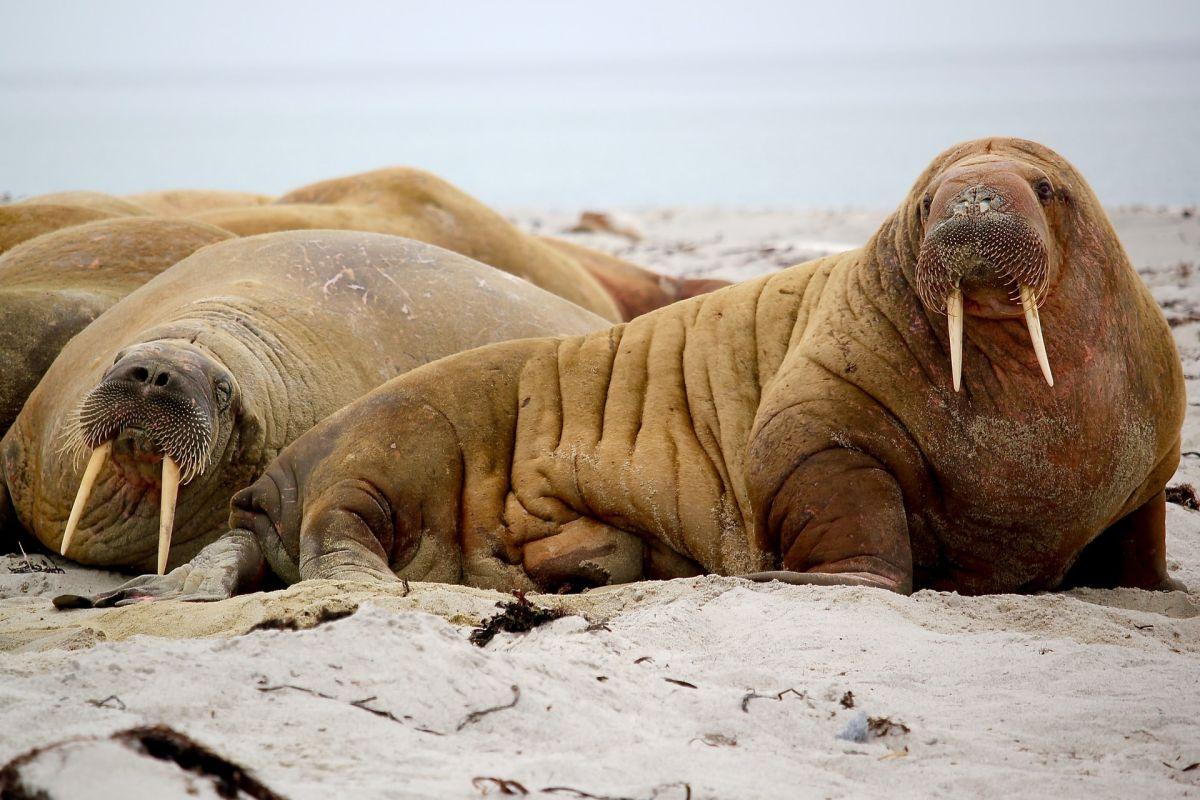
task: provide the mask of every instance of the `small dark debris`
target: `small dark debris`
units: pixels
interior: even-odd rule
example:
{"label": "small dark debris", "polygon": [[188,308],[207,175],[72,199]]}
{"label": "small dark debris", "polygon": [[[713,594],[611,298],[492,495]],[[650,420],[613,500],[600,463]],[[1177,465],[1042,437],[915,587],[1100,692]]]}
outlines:
{"label": "small dark debris", "polygon": [[1200,768],[1200,762],[1193,762],[1179,771],[1186,772],[1191,771]]}
{"label": "small dark debris", "polygon": [[115,708],[123,711],[127,709],[125,704],[117,695],[110,695],[100,700],[90,699],[87,702],[91,705],[98,708]]}
{"label": "small dark debris", "polygon": [[698,688],[697,686],[689,682],[682,680],[670,678],[663,678],[667,682],[684,687],[694,689]]}
{"label": "small dark debris", "polygon": [[599,682],[606,682],[608,681],[608,677],[606,676],[596,676],[596,680]]}
{"label": "small dark debris", "polygon": [[580,798],[586,800],[636,800],[632,798],[621,796],[599,795],[570,787],[560,786],[544,787],[541,791],[547,794],[564,794],[571,797]]}
{"label": "small dark debris", "polygon": [[386,710],[373,708],[367,704],[377,699],[377,696],[372,696],[359,700],[351,701],[350,705],[368,712],[375,715],[404,725],[404,721],[397,717],[391,712]]}
{"label": "small dark debris", "polygon": [[773,699],[777,701],[782,701],[784,697],[789,694],[793,694],[799,699],[807,699],[806,694],[793,688],[788,688],[774,695],[766,694],[760,694],[753,690],[745,694],[741,701],[741,707],[742,711],[748,713],[749,702],[754,699]]}
{"label": "small dark debris", "polygon": [[642,656],[637,659],[632,663],[636,664],[649,663],[653,663],[652,657],[648,656]]}
{"label": "small dark debris", "polygon": [[1134,627],[1139,630],[1145,630],[1154,628],[1154,624],[1147,624],[1145,625],[1135,625]]}
{"label": "small dark debris", "polygon": [[510,688],[513,694],[511,702],[471,712],[462,720],[456,728],[456,731],[460,731],[467,726],[476,722],[489,714],[504,710],[510,709],[516,706],[520,698],[521,693],[518,685],[511,685]]}
{"label": "small dark debris", "polygon": [[736,747],[738,744],[736,737],[732,737],[719,733],[709,733],[700,737],[692,738],[691,742],[699,741],[708,746],[713,747]]}
{"label": "small dark debris", "polygon": [[479,776],[472,779],[472,786],[483,795],[489,795],[494,787],[500,795],[509,796],[526,796],[530,793],[519,781],[487,776]]}
{"label": "small dark debris", "polygon": [[848,690],[844,693],[839,702],[842,707],[847,709],[851,709],[855,707],[855,701],[853,692]]}
{"label": "small dark debris", "polygon": [[496,607],[501,609],[501,613],[494,615],[472,631],[468,641],[482,648],[491,641],[499,632],[518,633],[528,632],[534,628],[565,616],[566,612],[561,609],[549,609],[536,606],[526,598],[524,592],[519,590],[513,592],[516,601],[497,603]]}
{"label": "small dark debris", "polygon": [[326,623],[342,619],[350,616],[358,610],[358,605],[354,604],[347,607],[338,608],[327,606],[321,608],[314,614],[305,610],[297,614],[264,620],[251,627],[248,632],[263,630],[298,631],[313,628]]}
{"label": "small dark debris", "polygon": [[894,721],[887,717],[870,717],[868,720],[868,731],[874,736],[880,738],[888,736],[908,734],[910,731],[909,727],[903,723],[898,721]]}
{"label": "small dark debris", "polygon": [[1165,492],[1167,502],[1178,505],[1193,511],[1200,510],[1200,500],[1197,496],[1196,490],[1191,484],[1181,483],[1172,486],[1168,486]]}

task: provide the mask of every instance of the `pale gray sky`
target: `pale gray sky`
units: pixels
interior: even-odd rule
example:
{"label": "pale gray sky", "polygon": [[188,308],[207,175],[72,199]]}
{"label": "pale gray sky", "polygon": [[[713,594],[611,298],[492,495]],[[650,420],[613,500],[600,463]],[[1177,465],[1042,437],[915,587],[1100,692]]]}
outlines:
{"label": "pale gray sky", "polygon": [[1004,134],[1038,139],[1077,161],[1106,202],[1200,203],[1200,0],[820,0],[587,0],[0,0],[0,153],[0,190],[18,195],[83,188],[120,193],[156,188],[221,187],[276,193],[315,180],[397,163],[435,171],[485,201],[502,206],[559,207],[570,205],[891,205],[935,152],[967,137]]}
{"label": "pale gray sky", "polygon": [[[1200,37],[1200,3],[1195,0],[1053,0],[992,0],[973,2],[873,0],[805,3],[792,0],[611,0],[584,2],[561,0],[458,0],[454,2],[398,0],[202,0],[198,2],[130,0],[0,0],[0,73],[151,70],[202,72],[213,67],[358,65],[383,62],[605,60],[712,55],[784,55],[804,51],[868,51],[880,49],[959,49],[1196,42]],[[964,79],[977,69],[998,69],[1004,66],[993,61],[981,65],[964,62]]]}

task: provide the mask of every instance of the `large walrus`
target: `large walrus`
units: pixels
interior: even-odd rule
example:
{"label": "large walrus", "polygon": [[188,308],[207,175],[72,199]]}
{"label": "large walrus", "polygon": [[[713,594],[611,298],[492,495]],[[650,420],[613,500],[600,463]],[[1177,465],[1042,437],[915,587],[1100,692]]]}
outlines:
{"label": "large walrus", "polygon": [[957,146],[936,158],[895,213],[861,249],[821,259],[653,312],[627,325],[576,337],[505,343],[443,359],[386,384],[293,441],[257,482],[234,497],[230,535],[170,576],[142,581],[104,598],[107,603],[170,595],[214,599],[236,590],[265,562],[283,578],[415,578],[502,588],[566,589],[707,571],[804,582],[864,585],[905,592],[924,587],[968,593],[1023,592],[1079,585],[1177,589],[1165,569],[1164,486],[1178,462],[1185,397],[1180,365],[1166,321],[1133,269],[1089,186],[1065,160],[1041,145],[1016,139],[986,139]]}
{"label": "large walrus", "polygon": [[[476,346],[515,338],[588,332],[604,325],[600,318],[513,277],[438,247],[384,235],[324,231],[283,233],[222,242],[196,252],[117,303],[68,343],[31,395],[0,446],[0,477],[8,492],[11,513],[43,543],[87,564],[162,569],[168,560],[180,564],[224,530],[230,495],[255,479],[282,447],[323,417],[390,378],[429,361]],[[7,503],[0,491],[0,516]]]}
{"label": "large walrus", "polygon": [[202,223],[145,217],[117,217],[60,229],[25,241],[0,256],[0,398],[0,437],[9,428],[28,396],[68,340],[109,307],[159,273],[204,246],[232,237],[230,233]]}

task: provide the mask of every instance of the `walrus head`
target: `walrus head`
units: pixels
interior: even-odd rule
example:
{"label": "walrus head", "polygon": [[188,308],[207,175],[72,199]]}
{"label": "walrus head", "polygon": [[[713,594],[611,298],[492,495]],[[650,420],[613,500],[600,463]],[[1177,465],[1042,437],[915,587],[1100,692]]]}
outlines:
{"label": "walrus head", "polygon": [[153,341],[122,349],[99,383],[82,399],[68,428],[67,449],[92,450],[66,526],[60,549],[65,556],[101,467],[111,458],[115,471],[125,483],[145,489],[157,489],[161,499],[158,556],[158,573],[164,573],[170,548],[174,511],[180,486],[203,474],[225,445],[233,429],[240,391],[231,372],[211,353],[193,343],[182,341]]}
{"label": "walrus head", "polygon": [[1044,169],[1019,159],[985,153],[961,159],[934,175],[923,195],[920,211],[923,231],[915,274],[915,288],[924,306],[947,316],[948,321],[953,388],[958,392],[961,382],[964,319],[969,316],[997,319],[1023,317],[1044,378],[1050,386],[1054,385],[1038,311],[1055,285],[1061,254],[1057,251],[1050,224],[1054,206],[1063,196]]}

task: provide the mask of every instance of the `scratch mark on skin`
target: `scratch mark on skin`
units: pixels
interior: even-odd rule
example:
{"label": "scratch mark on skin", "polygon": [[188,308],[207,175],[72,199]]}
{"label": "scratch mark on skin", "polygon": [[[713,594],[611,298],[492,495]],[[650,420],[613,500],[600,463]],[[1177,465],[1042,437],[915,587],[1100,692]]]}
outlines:
{"label": "scratch mark on skin", "polygon": [[348,268],[344,268],[324,283],[322,289],[323,293],[327,296],[329,295],[330,291],[343,277],[348,276],[352,280],[354,276],[352,270]]}

